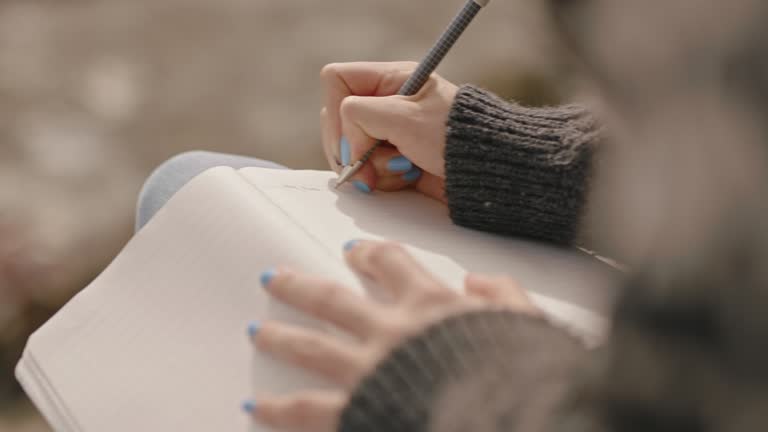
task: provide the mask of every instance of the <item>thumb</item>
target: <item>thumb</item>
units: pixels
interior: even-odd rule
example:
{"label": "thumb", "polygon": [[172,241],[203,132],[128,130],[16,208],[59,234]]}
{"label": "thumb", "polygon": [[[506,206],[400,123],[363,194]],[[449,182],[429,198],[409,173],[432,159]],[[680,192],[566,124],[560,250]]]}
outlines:
{"label": "thumb", "polygon": [[405,142],[402,138],[407,134],[412,124],[412,120],[417,108],[416,103],[409,100],[402,96],[375,97],[348,96],[343,100],[340,109],[342,132],[350,144],[350,160],[352,164],[361,158],[378,140],[387,141],[396,146]]}

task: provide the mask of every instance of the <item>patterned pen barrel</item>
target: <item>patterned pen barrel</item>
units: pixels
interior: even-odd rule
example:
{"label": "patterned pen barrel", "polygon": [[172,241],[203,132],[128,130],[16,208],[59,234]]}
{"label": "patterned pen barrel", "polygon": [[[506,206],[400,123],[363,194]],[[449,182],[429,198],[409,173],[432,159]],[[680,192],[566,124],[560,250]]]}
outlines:
{"label": "patterned pen barrel", "polygon": [[[488,4],[490,0],[469,0],[453,20],[414,72],[399,90],[398,95],[410,96],[419,92],[443,59],[481,9]],[[336,189],[359,171],[362,166],[383,142],[379,141],[356,162],[343,168],[336,182]]]}

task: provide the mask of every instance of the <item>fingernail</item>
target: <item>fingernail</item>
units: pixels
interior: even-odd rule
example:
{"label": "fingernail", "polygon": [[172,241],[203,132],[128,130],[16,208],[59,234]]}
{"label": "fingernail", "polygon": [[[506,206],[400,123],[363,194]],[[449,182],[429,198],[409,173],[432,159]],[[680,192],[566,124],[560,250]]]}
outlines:
{"label": "fingernail", "polygon": [[251,400],[247,400],[242,403],[242,407],[243,411],[249,414],[253,414],[255,412],[256,406],[255,401]]}
{"label": "fingernail", "polygon": [[269,285],[269,284],[276,274],[276,270],[272,269],[270,269],[265,271],[261,274],[260,281],[263,287],[265,287]]}
{"label": "fingernail", "polygon": [[357,180],[356,179],[353,183],[356,188],[360,191],[364,193],[370,193],[371,191],[370,187],[365,183],[361,181]]}
{"label": "fingernail", "polygon": [[340,147],[341,163],[345,166],[350,164],[351,155],[351,151],[350,144],[346,138],[342,136],[340,143]]}
{"label": "fingernail", "polygon": [[253,338],[259,331],[260,327],[260,325],[258,322],[254,321],[255,322],[251,322],[248,326],[248,333],[249,337]]}
{"label": "fingernail", "polygon": [[387,169],[392,172],[407,172],[413,168],[412,162],[403,156],[398,156],[389,160],[387,164]]}
{"label": "fingernail", "polygon": [[422,170],[418,168],[413,168],[402,176],[402,177],[405,181],[410,182],[414,181],[420,178],[422,174]]}
{"label": "fingernail", "polygon": [[356,238],[345,243],[343,247],[344,251],[349,251],[356,246],[359,242]]}

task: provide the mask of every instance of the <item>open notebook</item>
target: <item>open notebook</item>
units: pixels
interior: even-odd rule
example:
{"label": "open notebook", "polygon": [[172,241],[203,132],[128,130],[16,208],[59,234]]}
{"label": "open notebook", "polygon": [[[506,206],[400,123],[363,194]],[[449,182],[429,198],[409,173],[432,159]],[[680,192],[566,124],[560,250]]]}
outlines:
{"label": "open notebook", "polygon": [[223,167],[206,171],[184,187],[128,245],[104,272],[31,337],[16,372],[19,381],[56,431],[167,431],[258,430],[239,410],[241,401],[256,392],[280,392],[323,383],[255,353],[246,336],[246,324],[253,319],[278,318],[318,326],[284,306],[269,300],[259,286],[261,271],[281,263],[339,280],[353,289],[363,290],[361,283],[343,264],[342,244],[352,238],[386,238],[403,242],[423,263],[453,287],[460,288],[466,270],[512,275],[531,291],[536,301],[550,314],[590,336],[598,336],[606,323],[599,316],[609,298],[610,274],[604,265],[586,255],[460,228],[451,224],[445,207],[414,192],[362,194],[351,188],[332,189],[333,172],[273,170],[253,168],[238,171]]}

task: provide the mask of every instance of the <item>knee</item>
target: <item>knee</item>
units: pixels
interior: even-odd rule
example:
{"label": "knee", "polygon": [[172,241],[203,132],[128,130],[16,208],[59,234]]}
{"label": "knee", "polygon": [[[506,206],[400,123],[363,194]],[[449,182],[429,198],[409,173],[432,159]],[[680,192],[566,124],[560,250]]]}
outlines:
{"label": "knee", "polygon": [[184,174],[196,171],[202,160],[210,157],[210,152],[194,150],[196,151],[189,151],[178,154],[168,159],[155,168],[144,183],[140,195],[140,204],[143,199],[151,197],[152,193],[159,188],[167,189],[168,181],[172,179],[184,177]]}
{"label": "knee", "polygon": [[200,150],[193,150],[177,154],[166,160],[156,167],[147,179],[144,185],[150,184],[153,178],[162,177],[195,170],[200,166],[202,162],[211,158],[217,154],[211,152]]}
{"label": "knee", "polygon": [[204,161],[210,159],[213,153],[204,151],[188,151],[174,156],[160,164],[149,176],[145,181],[139,194],[136,212],[136,230],[142,226],[170,199],[172,195],[192,178],[198,174],[201,166],[204,165]]}

